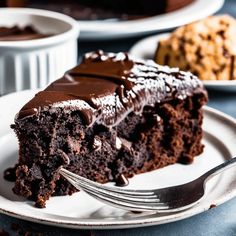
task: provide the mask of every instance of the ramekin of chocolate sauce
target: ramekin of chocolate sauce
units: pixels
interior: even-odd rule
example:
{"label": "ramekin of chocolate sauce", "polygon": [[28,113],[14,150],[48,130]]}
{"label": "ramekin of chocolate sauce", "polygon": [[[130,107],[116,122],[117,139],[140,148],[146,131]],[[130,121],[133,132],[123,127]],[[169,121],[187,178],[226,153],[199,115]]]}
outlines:
{"label": "ramekin of chocolate sauce", "polygon": [[33,89],[45,87],[49,83],[64,74],[64,72],[76,65],[77,61],[77,39],[79,35],[79,26],[77,21],[68,16],[58,13],[44,10],[25,8],[0,8],[0,17],[1,15],[0,29],[0,96],[7,94],[11,92],[16,92],[27,89]]}

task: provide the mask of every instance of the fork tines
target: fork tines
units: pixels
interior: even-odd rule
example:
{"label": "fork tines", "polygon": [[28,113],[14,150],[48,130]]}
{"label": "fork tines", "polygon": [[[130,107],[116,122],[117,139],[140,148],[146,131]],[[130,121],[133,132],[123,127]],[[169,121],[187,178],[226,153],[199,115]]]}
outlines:
{"label": "fork tines", "polygon": [[152,210],[160,211],[168,208],[169,207],[160,201],[152,190],[131,190],[123,189],[116,187],[105,186],[101,184],[94,182],[83,177],[77,175],[61,167],[60,171],[61,175],[65,178],[74,186],[78,189],[80,189],[84,191],[90,195],[98,199],[111,205],[120,207],[127,210],[140,211],[154,211]]}

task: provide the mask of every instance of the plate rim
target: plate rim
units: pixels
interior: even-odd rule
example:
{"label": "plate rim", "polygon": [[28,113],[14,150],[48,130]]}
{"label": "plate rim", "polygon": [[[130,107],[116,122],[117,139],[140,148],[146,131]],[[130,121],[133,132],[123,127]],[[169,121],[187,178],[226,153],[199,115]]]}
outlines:
{"label": "plate rim", "polygon": [[[144,50],[140,50],[140,48],[149,43],[154,44],[154,40],[156,47],[154,48],[153,49],[153,59],[151,58],[149,59],[153,60],[154,58],[154,56],[159,40],[168,38],[168,35],[169,37],[171,33],[159,33],[161,34],[157,34],[150,36],[146,37],[138,41],[131,47],[129,51],[130,55],[136,58],[146,59],[148,58],[145,58],[140,55],[143,51],[144,54]],[[201,80],[206,87],[209,88],[223,89],[232,90],[232,91],[236,89],[236,80]]]}
{"label": "plate rim", "polygon": [[[117,229],[139,227],[158,225],[168,223],[181,220],[198,214],[204,212],[209,209],[209,206],[204,208],[204,206],[198,208],[194,208],[190,211],[185,211],[185,214],[176,217],[174,213],[171,218],[167,217],[164,221],[158,222],[158,215],[150,218],[141,219],[137,218],[131,219],[126,221],[122,220],[112,221],[106,220],[106,222],[96,221],[91,221],[80,219],[78,221],[73,219],[67,220],[59,219],[64,217],[55,215],[55,219],[49,219],[42,216],[46,213],[39,213],[36,217],[28,214],[20,214],[11,210],[4,208],[0,205],[0,213],[14,217],[32,222],[48,225],[67,228],[80,229]],[[204,106],[204,111],[217,118],[227,122],[232,126],[236,128],[236,119],[222,112],[210,107]],[[218,206],[223,203],[231,199],[236,196],[236,189],[224,194],[215,200],[216,205]],[[27,92],[31,95],[34,94],[34,90],[27,90],[19,93]],[[17,93],[13,93],[4,97],[9,97],[10,96],[14,97]],[[0,102],[4,99],[5,100],[7,98],[1,97]],[[0,195],[0,201],[2,201],[2,195]]]}
{"label": "plate rim", "polygon": [[[130,36],[148,33],[155,31],[165,30],[173,28],[203,18],[212,14],[218,11],[224,4],[225,0],[215,0],[214,4],[212,4],[211,0],[195,0],[194,2],[182,8],[172,12],[136,20],[126,21],[113,22],[105,21],[84,21],[78,20],[78,24],[80,25],[81,32],[80,39],[106,39],[119,38],[130,37]],[[156,26],[159,21],[161,23]]]}

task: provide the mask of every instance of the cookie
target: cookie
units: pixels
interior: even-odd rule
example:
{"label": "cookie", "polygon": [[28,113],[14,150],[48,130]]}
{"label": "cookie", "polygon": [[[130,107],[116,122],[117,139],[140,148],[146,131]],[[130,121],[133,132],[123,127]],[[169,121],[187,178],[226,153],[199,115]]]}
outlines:
{"label": "cookie", "polygon": [[236,52],[236,20],[228,15],[222,15],[218,16],[211,16],[205,19],[180,27],[172,33],[168,39],[162,40],[158,43],[158,47],[155,54],[155,60],[158,64],[167,65],[173,67],[178,67],[182,70],[190,71],[198,76],[203,80],[232,80],[236,79],[236,62],[235,58]]}

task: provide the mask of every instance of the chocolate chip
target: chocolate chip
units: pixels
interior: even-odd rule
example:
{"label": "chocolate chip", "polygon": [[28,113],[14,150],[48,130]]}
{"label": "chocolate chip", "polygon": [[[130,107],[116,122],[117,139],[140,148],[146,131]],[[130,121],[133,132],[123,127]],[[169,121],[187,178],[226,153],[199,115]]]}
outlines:
{"label": "chocolate chip", "polygon": [[116,186],[123,187],[128,185],[129,184],[129,180],[122,174],[121,174],[116,178],[115,182],[116,180]]}
{"label": "chocolate chip", "polygon": [[99,137],[95,136],[93,141],[93,145],[92,146],[95,151],[97,151],[101,148],[102,144],[102,143]]}

